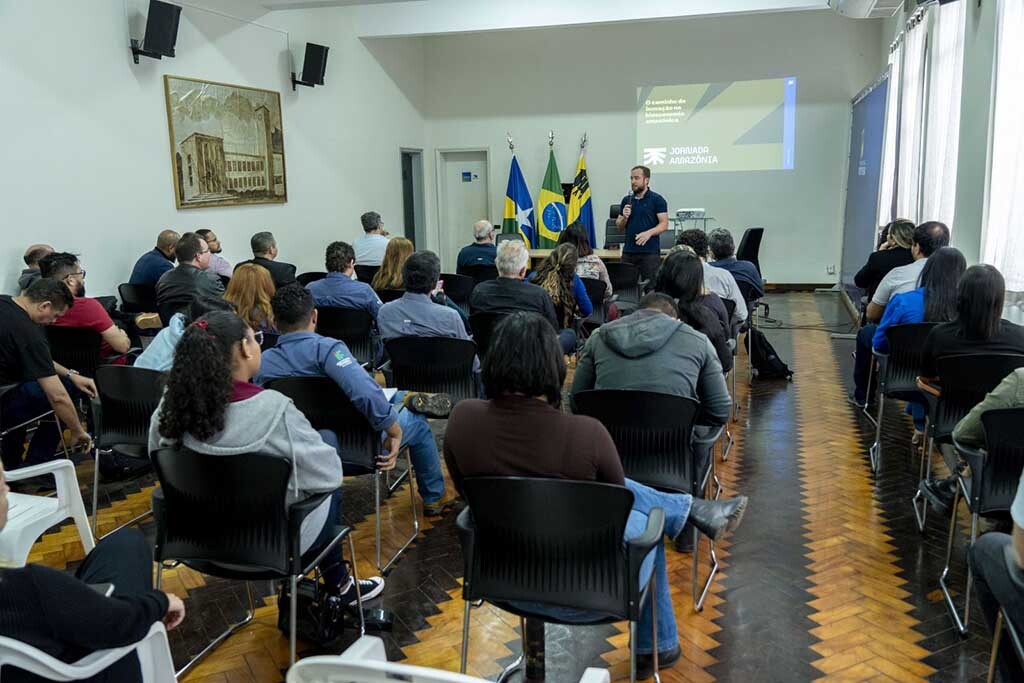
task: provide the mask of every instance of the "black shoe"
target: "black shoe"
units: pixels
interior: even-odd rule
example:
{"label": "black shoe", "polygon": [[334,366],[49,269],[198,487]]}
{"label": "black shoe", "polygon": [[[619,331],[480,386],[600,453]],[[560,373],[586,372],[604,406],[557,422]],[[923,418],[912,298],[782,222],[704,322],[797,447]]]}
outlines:
{"label": "black shoe", "polygon": [[[383,578],[376,576],[363,580],[359,581],[360,596],[362,601],[365,602],[378,596],[384,590],[385,582]],[[356,588],[354,582],[349,585],[349,588],[340,595],[340,599],[342,604],[352,608],[358,605]]]}
{"label": "black shoe", "polygon": [[689,523],[684,526],[684,530],[674,539],[674,547],[677,552],[684,553],[690,553],[693,549],[693,543],[694,537],[692,531],[692,527]]}
{"label": "black shoe", "polygon": [[[648,655],[638,654],[636,657],[636,677],[638,680],[650,678],[654,675],[653,666],[653,655]],[[681,648],[677,642],[673,649],[665,651],[659,651],[658,656],[658,666],[659,670],[671,667],[681,657]]]}
{"label": "black shoe", "polygon": [[864,409],[867,405],[866,400],[860,400],[856,398],[855,393],[852,391],[847,394],[847,398],[848,402],[859,409]]}
{"label": "black shoe", "polygon": [[101,481],[106,483],[123,481],[136,478],[152,471],[152,464],[147,460],[124,457],[114,453],[106,454],[101,453],[99,460],[99,472]]}
{"label": "black shoe", "polygon": [[941,514],[947,514],[952,506],[955,496],[957,481],[956,477],[939,480],[922,480],[919,485],[919,490],[937,512]]}
{"label": "black shoe", "polygon": [[448,394],[434,393],[409,392],[405,398],[405,406],[412,412],[424,415],[429,418],[440,419],[447,419],[453,407],[452,399]]}
{"label": "black shoe", "polygon": [[694,498],[689,513],[689,520],[702,533],[714,541],[719,541],[726,531],[734,531],[739,525],[749,499],[745,496],[739,496],[725,501],[712,501]]}

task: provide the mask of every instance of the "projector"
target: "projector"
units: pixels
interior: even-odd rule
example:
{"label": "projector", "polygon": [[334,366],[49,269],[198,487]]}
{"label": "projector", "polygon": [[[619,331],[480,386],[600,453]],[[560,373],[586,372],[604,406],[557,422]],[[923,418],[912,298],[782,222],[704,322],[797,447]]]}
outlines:
{"label": "projector", "polygon": [[849,18],[858,19],[866,19],[887,18],[891,17],[903,7],[903,0],[829,0],[829,6],[838,13]]}
{"label": "projector", "polygon": [[678,221],[703,220],[706,214],[706,209],[702,208],[690,208],[688,209],[678,209],[676,212],[676,218]]}

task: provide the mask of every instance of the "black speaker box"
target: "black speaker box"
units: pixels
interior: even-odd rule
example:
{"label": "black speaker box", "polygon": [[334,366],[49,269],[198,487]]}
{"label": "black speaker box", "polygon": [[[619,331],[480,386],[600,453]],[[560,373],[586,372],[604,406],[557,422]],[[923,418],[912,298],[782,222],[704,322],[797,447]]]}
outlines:
{"label": "black speaker box", "polygon": [[307,43],[306,46],[302,74],[302,81],[308,84],[323,85],[326,68],[327,58],[329,47],[311,43]]}
{"label": "black speaker box", "polygon": [[174,49],[178,30],[181,8],[182,7],[158,0],[150,0],[143,47],[146,51],[169,57],[175,57]]}

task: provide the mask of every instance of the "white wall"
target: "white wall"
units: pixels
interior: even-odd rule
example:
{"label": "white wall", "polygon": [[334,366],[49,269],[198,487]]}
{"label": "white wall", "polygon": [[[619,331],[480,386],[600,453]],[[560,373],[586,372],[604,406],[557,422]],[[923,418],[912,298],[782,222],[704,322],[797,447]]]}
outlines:
{"label": "white wall", "polygon": [[[372,53],[352,32],[341,11],[279,12],[258,18],[288,30],[300,64],[305,41],[331,45],[326,88],[290,90],[289,63],[285,34],[190,8],[183,10],[175,58],[132,64],[123,0],[34,0],[0,5],[0,83],[4,83],[5,101],[0,110],[0,127],[5,135],[0,181],[4,241],[0,242],[0,291],[13,291],[24,246],[39,240],[82,255],[91,295],[111,293],[126,279],[137,256],[153,246],[158,230],[170,227],[183,231],[207,226],[216,229],[232,262],[249,257],[248,238],[255,231],[270,229],[277,235],[282,259],[296,263],[300,270],[322,269],[323,247],[331,239],[353,239],[361,233],[357,216],[366,209],[377,209],[397,228],[401,223],[399,146],[423,147],[425,126],[414,102],[424,73],[423,46],[417,39],[375,42]],[[165,73],[281,91],[289,201],[284,205],[175,210],[162,77]],[[137,25],[147,2],[129,0],[129,16]],[[245,1],[219,0],[220,9],[247,12]]]}
{"label": "white wall", "polygon": [[501,216],[509,158],[504,133],[511,131],[516,141],[518,157],[532,192],[538,192],[547,160],[547,131],[555,129],[557,159],[562,180],[572,180],[581,133],[589,133],[588,165],[600,240],[609,205],[628,192],[628,173],[635,160],[635,102],[637,85],[691,83],[798,76],[796,169],[792,171],[655,175],[651,187],[666,195],[671,209],[700,205],[738,235],[745,227],[759,225],[768,229],[760,257],[765,276],[773,282],[816,283],[835,281],[826,274],[826,264],[839,264],[851,98],[883,68],[883,21],[850,20],[825,11],[687,19],[662,22],[434,37],[427,38],[427,122],[429,145],[435,147],[489,147],[492,167],[492,218]]}

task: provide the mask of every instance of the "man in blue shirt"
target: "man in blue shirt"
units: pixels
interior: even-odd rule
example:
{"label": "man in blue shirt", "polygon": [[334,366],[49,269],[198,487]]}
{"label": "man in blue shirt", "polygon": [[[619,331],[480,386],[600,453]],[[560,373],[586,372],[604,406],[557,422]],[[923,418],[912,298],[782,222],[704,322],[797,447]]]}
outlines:
{"label": "man in blue shirt", "polygon": [[462,248],[458,254],[457,263],[457,270],[467,266],[484,265],[493,265],[496,257],[496,249],[494,239],[494,227],[488,220],[481,220],[473,225],[473,230],[475,242]]}
{"label": "man in blue shirt", "polygon": [[317,307],[327,306],[366,311],[376,319],[382,303],[370,285],[353,279],[355,254],[352,246],[344,242],[337,241],[329,244],[326,249],[325,260],[326,277],[310,283],[307,288],[312,294]]}
{"label": "man in blue shirt", "polygon": [[[439,516],[453,501],[445,498],[445,486],[435,439],[425,416],[402,406],[407,397],[398,392],[393,399],[397,405],[389,401],[381,388],[361,366],[343,342],[316,334],[316,313],[312,294],[295,283],[278,289],[272,300],[275,321],[281,333],[276,346],[263,353],[260,371],[253,381],[262,386],[276,378],[304,376],[326,376],[335,381],[356,408],[362,413],[373,428],[383,433],[383,448],[393,451],[400,447],[409,447],[419,492],[424,504],[424,513],[429,516]],[[419,393],[417,400],[425,403],[420,409],[441,416],[436,404],[446,401],[450,408],[450,398],[439,394],[429,398]],[[323,430],[320,435],[337,449],[338,440],[334,432]],[[409,400],[408,405],[419,405]]]}
{"label": "man in blue shirt", "polygon": [[155,287],[161,276],[174,267],[175,259],[175,252],[180,236],[175,230],[165,230],[159,233],[158,240],[155,248],[144,254],[137,260],[129,279],[129,284],[136,285],[150,285]]}
{"label": "man in blue shirt", "polygon": [[660,234],[668,230],[668,208],[665,198],[649,189],[651,170],[645,166],[636,166],[631,169],[630,179],[632,194],[625,196],[620,204],[620,215],[616,220],[617,228],[626,230],[622,261],[637,266],[642,279],[649,280],[655,276],[660,265]]}
{"label": "man in blue shirt", "polygon": [[749,297],[748,301],[761,298],[765,295],[765,291],[763,279],[754,264],[748,261],[738,260],[735,256],[735,244],[730,232],[722,227],[712,231],[708,237],[709,246],[713,259],[711,265],[729,271],[741,288],[745,285],[751,288],[753,295]]}

